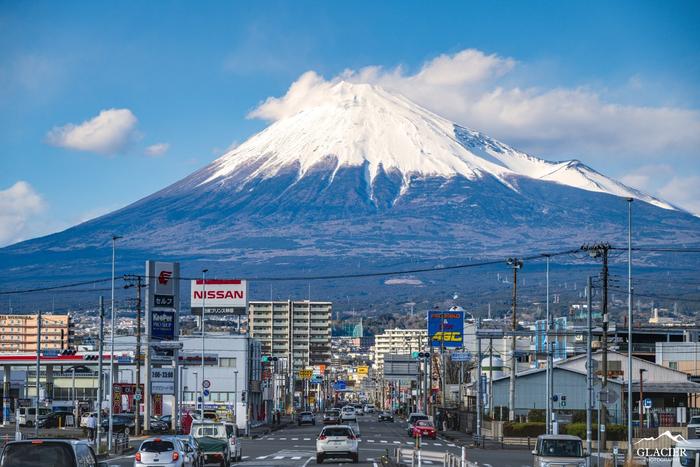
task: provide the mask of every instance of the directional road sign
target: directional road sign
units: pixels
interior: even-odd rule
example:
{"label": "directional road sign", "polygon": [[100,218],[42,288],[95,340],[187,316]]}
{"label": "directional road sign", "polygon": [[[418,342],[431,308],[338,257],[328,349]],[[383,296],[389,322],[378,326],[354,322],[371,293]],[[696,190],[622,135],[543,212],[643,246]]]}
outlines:
{"label": "directional road sign", "polygon": [[208,397],[210,393],[211,392],[207,389],[206,388],[203,392],[203,395],[206,397]]}
{"label": "directional road sign", "polygon": [[649,398],[645,398],[643,402],[644,402],[644,408],[647,409],[651,409],[652,407],[652,400]]}

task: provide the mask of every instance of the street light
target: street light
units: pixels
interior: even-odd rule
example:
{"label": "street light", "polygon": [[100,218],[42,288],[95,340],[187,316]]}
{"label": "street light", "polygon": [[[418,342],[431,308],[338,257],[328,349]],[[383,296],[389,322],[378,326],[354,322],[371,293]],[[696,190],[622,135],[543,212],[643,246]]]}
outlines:
{"label": "street light", "polygon": [[[194,370],[193,373],[195,377],[195,385],[193,393],[193,398],[195,402],[195,408],[194,412],[196,413],[198,401],[198,390],[199,386],[198,379],[198,371]],[[203,405],[203,400],[202,403]]]}
{"label": "street light", "polygon": [[[514,333],[512,338],[511,351],[511,368],[509,394],[509,421],[515,421],[515,396],[516,350],[516,337]],[[517,272],[523,265],[523,261],[517,258],[507,258],[507,264],[513,268],[513,282],[512,305],[512,329],[515,333],[517,329],[517,315],[516,311],[517,303]]]}
{"label": "street light", "polygon": [[234,377],[235,375],[234,384],[234,420],[236,424],[236,430],[238,426],[237,412],[238,396],[238,370],[234,370]]}

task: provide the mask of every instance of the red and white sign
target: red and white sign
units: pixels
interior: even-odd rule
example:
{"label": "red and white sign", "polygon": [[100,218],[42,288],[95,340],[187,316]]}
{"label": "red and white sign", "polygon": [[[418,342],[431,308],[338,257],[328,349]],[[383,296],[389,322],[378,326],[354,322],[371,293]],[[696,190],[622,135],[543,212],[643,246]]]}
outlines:
{"label": "red and white sign", "polygon": [[244,280],[235,280],[207,279],[206,283],[201,280],[191,280],[191,307],[201,309],[203,302],[206,309],[215,308],[247,308],[247,282]]}

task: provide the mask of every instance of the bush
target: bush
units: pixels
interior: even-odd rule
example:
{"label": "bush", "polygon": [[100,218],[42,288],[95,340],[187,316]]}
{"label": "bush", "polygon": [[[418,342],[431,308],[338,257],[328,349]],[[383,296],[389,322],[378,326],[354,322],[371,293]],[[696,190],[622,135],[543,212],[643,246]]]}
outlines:
{"label": "bush", "polygon": [[546,424],[542,422],[519,423],[507,422],[503,424],[503,435],[509,437],[536,437],[546,432]]}
{"label": "bush", "polygon": [[[625,425],[611,424],[606,425],[607,439],[609,441],[622,441],[626,440],[626,429]],[[564,425],[562,429],[563,433],[577,436],[585,440],[586,438],[586,423],[571,423],[573,424]],[[597,424],[592,424],[592,439],[597,441],[597,432],[598,428]]]}

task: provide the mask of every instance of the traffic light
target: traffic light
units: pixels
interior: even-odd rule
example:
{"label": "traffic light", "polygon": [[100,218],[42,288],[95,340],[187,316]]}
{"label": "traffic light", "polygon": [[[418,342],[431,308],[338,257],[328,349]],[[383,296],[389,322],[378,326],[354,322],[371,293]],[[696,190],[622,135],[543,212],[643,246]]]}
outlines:
{"label": "traffic light", "polygon": [[424,358],[429,358],[431,354],[429,353],[431,352],[412,352],[412,357],[415,358],[421,359]]}
{"label": "traffic light", "polygon": [[552,400],[553,402],[557,402],[559,400],[559,396],[555,394],[553,395],[552,396]]}
{"label": "traffic light", "polygon": [[241,396],[241,402],[245,403],[246,401],[246,391],[242,391]]}
{"label": "traffic light", "polygon": [[278,361],[278,357],[271,356],[267,355],[265,355],[261,357],[261,362],[264,363],[274,362]]}

